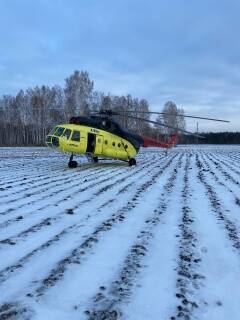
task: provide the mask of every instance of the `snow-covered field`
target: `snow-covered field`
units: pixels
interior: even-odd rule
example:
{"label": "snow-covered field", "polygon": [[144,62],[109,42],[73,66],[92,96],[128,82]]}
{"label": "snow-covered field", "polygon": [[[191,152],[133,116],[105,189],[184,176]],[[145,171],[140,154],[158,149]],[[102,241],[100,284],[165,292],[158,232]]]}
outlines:
{"label": "snow-covered field", "polygon": [[204,319],[211,320],[240,320],[240,147],[226,146],[181,146],[171,150],[168,154],[158,149],[146,149],[139,153],[137,167],[129,167],[123,162],[110,162],[89,165],[83,157],[79,168],[70,170],[67,166],[68,157],[43,148],[0,148],[0,319],[68,320],[119,319],[142,320]]}

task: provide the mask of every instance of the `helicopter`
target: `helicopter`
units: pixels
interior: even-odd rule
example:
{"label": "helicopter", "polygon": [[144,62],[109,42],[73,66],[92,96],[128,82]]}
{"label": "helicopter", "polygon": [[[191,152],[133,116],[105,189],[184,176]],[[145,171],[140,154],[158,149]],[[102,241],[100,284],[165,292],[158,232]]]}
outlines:
{"label": "helicopter", "polygon": [[[132,111],[116,112],[112,110],[101,110],[87,116],[79,116],[70,118],[69,124],[61,124],[54,127],[46,137],[46,145],[49,147],[64,153],[71,153],[68,165],[69,168],[76,168],[78,164],[77,161],[73,160],[74,155],[86,155],[89,161],[97,163],[100,157],[104,159],[114,159],[128,162],[129,166],[137,165],[135,157],[138,154],[140,147],[159,147],[168,149],[176,145],[178,136],[178,132],[189,134],[200,138],[204,138],[203,136],[175,127],[159,122],[132,115],[130,113],[151,114],[161,114],[172,115],[162,112]],[[169,128],[176,132],[165,142],[139,135],[131,132],[122,128],[118,122],[112,119],[112,116],[126,117],[126,113],[128,118],[150,123]],[[208,120],[214,121],[229,122],[225,120],[185,115],[176,115],[183,117]]]}

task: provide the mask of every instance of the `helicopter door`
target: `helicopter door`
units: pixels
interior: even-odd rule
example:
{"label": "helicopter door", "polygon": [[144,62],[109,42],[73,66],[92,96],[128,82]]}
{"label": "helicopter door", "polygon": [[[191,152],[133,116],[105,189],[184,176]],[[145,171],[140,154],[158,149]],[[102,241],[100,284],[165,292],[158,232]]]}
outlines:
{"label": "helicopter door", "polygon": [[102,136],[91,133],[88,133],[88,139],[86,152],[88,153],[101,154],[102,152],[102,146],[103,140]]}
{"label": "helicopter door", "polygon": [[103,141],[103,137],[99,135],[96,135],[95,138],[95,148],[94,153],[97,155],[101,155],[102,153]]}
{"label": "helicopter door", "polygon": [[86,152],[89,153],[93,153],[95,149],[95,147],[96,135],[91,133],[88,133],[87,147]]}

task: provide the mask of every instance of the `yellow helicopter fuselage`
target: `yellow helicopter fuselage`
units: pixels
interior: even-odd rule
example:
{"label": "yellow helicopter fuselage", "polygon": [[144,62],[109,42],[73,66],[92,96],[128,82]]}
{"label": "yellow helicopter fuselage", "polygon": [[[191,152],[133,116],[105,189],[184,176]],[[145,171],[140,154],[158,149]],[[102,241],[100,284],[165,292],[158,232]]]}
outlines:
{"label": "yellow helicopter fuselage", "polygon": [[46,142],[47,146],[51,147],[61,152],[74,154],[75,155],[91,154],[94,157],[99,157],[123,160],[126,161],[136,156],[137,151],[133,145],[127,140],[119,136],[101,129],[90,127],[84,125],[66,124],[56,126],[46,137]]}

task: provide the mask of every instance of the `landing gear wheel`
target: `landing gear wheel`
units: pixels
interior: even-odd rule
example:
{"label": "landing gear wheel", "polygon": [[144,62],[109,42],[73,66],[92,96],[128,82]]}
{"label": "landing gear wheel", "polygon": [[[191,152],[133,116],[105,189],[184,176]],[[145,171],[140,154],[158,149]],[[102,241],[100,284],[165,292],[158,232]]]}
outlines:
{"label": "landing gear wheel", "polygon": [[70,168],[76,168],[78,164],[77,161],[69,161],[68,166]]}
{"label": "landing gear wheel", "polygon": [[133,166],[136,165],[136,160],[134,158],[130,158],[129,161],[129,166]]}
{"label": "landing gear wheel", "polygon": [[98,161],[98,157],[94,157],[92,158],[94,163],[97,163]]}

